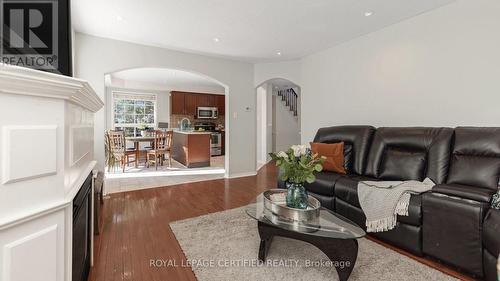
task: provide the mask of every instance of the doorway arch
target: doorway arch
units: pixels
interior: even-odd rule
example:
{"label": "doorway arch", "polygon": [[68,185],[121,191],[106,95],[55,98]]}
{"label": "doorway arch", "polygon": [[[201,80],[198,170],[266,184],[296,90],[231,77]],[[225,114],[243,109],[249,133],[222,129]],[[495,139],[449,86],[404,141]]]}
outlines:
{"label": "doorway arch", "polygon": [[269,153],[284,150],[294,144],[299,144],[301,139],[301,131],[300,127],[301,119],[301,87],[297,84],[287,79],[276,77],[267,80],[261,83],[255,88],[256,98],[256,141],[257,145],[256,154],[256,169],[258,170],[270,160]]}
{"label": "doorway arch", "polygon": [[[171,90],[190,92],[200,92],[216,94],[224,93],[225,97],[225,102],[226,112],[229,112],[229,86],[226,84],[208,75],[195,71],[181,68],[140,66],[138,67],[132,67],[122,68],[104,73],[104,97],[106,101],[105,112],[105,125],[106,129],[111,128],[113,124],[112,115],[113,109],[111,108],[113,104],[111,97],[113,88],[122,88],[121,90],[160,92],[167,92]],[[184,80],[188,80],[183,84],[189,84],[189,79],[193,79],[193,77],[200,77],[195,81],[205,83],[198,87],[177,85],[174,87],[169,87],[159,84],[156,89],[152,83],[148,83],[124,84],[120,87],[113,86],[112,76],[121,73],[131,73],[129,72],[142,73],[142,77],[152,76],[153,72],[157,75],[165,75],[166,72],[176,73]],[[224,176],[229,177],[229,167],[230,153],[229,134],[225,133],[225,139]],[[170,105],[169,96],[163,98],[167,100],[167,111],[168,121],[172,129],[177,125],[170,122]],[[224,124],[227,131],[229,126],[229,114],[224,115]],[[155,118],[155,123],[158,124],[158,121],[163,121]],[[159,90],[160,86],[164,90]],[[149,87],[145,85],[153,85]]]}

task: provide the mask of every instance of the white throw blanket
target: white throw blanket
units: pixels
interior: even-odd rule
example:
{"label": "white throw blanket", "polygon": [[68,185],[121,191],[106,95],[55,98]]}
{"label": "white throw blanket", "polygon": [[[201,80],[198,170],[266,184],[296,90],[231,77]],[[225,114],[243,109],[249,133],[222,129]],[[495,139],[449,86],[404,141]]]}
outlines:
{"label": "white throw blanket", "polygon": [[397,219],[397,215],[408,216],[408,209],[411,194],[419,194],[431,190],[435,184],[431,179],[427,178],[422,182],[413,180],[407,181],[363,181],[358,183],[358,196],[360,205],[365,214],[367,219],[366,224],[367,228],[367,232],[381,232],[393,229],[396,225]]}

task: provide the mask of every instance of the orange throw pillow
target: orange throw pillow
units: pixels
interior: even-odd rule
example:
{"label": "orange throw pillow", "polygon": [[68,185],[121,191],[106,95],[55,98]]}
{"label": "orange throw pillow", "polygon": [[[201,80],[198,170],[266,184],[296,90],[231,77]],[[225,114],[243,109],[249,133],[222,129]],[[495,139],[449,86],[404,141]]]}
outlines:
{"label": "orange throw pillow", "polygon": [[327,158],[323,164],[323,170],[328,171],[344,174],[346,173],[344,166],[344,144],[343,142],[331,144],[321,143],[317,143],[311,142],[310,144],[313,154],[316,153]]}

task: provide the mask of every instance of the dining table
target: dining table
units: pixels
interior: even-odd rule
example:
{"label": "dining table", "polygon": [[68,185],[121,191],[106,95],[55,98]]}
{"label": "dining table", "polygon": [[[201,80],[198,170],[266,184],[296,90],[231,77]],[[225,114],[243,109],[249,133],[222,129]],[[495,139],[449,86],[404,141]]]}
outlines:
{"label": "dining table", "polygon": [[153,136],[135,136],[133,137],[126,137],[125,140],[129,142],[133,142],[134,143],[134,147],[135,155],[136,159],[139,159],[140,155],[140,143],[150,143],[152,148],[155,140],[155,137]]}

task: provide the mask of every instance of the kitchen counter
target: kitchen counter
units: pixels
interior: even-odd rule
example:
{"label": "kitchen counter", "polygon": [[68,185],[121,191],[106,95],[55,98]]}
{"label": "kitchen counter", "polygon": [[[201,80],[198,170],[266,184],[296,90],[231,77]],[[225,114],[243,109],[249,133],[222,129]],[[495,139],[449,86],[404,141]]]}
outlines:
{"label": "kitchen counter", "polygon": [[176,129],[172,131],[174,131],[174,133],[187,134],[210,134],[213,132],[207,131],[194,131],[196,130],[185,131]]}
{"label": "kitchen counter", "polygon": [[173,158],[180,163],[189,168],[206,167],[210,167],[210,155],[211,157],[210,144],[211,132],[203,131],[186,131],[174,130],[173,136],[172,155]]}

